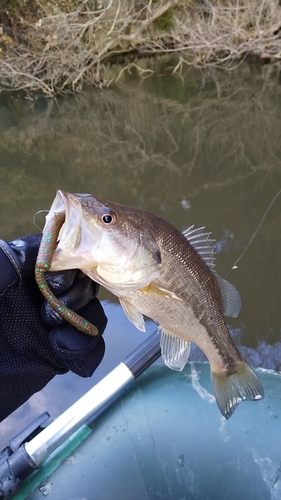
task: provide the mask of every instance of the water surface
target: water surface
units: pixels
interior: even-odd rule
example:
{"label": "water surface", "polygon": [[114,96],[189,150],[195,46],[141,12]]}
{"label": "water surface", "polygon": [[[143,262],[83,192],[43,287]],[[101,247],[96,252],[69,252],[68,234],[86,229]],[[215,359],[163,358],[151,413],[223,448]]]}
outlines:
{"label": "water surface", "polygon": [[[51,100],[40,99],[32,100],[19,95],[13,97],[0,94],[0,173],[1,237],[8,240],[37,230],[33,223],[33,216],[38,210],[49,208],[58,188],[73,192],[86,192],[115,201],[140,207],[162,216],[181,230],[190,225],[205,226],[217,241],[216,270],[236,286],[242,297],[242,309],[238,319],[226,319],[236,343],[252,365],[281,370],[280,328],[281,324],[281,267],[280,260],[281,194],[266,213],[267,208],[281,188],[281,80],[273,66],[244,65],[232,72],[186,70],[181,78],[170,75],[168,66],[160,66],[156,76],[141,82],[133,75],[116,89],[86,91],[80,95]],[[100,296],[109,319],[105,334],[106,354],[102,363],[91,379],[83,380],[72,374],[57,377],[43,390],[0,425],[1,445],[6,444],[8,437],[39,413],[48,409],[54,418],[101,378],[147,337],[130,324],[114,297],[102,289]],[[148,322],[148,332],[155,330],[155,324]],[[193,356],[201,359],[201,353],[194,351]],[[240,257],[236,270],[231,269]]]}

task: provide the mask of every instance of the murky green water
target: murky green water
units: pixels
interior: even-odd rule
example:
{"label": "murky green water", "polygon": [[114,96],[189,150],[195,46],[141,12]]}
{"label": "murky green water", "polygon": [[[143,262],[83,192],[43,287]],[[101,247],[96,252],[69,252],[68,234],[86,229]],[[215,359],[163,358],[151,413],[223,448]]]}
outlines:
{"label": "murky green water", "polygon": [[[180,78],[171,76],[166,66],[158,68],[160,75],[141,82],[132,75],[124,86],[111,90],[92,90],[81,95],[52,101],[0,97],[0,171],[1,237],[7,239],[37,231],[32,222],[34,213],[50,206],[58,188],[78,193],[84,191],[112,200],[141,207],[162,216],[181,229],[190,225],[205,226],[218,242],[217,271],[235,284],[241,295],[243,307],[238,318],[226,320],[245,357],[254,365],[281,370],[281,265],[280,260],[281,194],[266,213],[267,208],[281,188],[281,81],[273,66],[244,65],[231,73],[189,70]],[[17,419],[29,420],[31,414],[49,409],[54,417],[119,362],[146,337],[130,324],[112,296],[102,290],[100,295],[109,318],[109,324],[105,335],[107,350],[103,363],[90,380],[82,380],[70,374],[52,381],[44,392],[36,396],[4,424],[8,430],[16,426]],[[53,402],[53,391],[60,392],[60,401]],[[235,269],[231,269],[246,248]],[[149,321],[148,331],[156,327]],[[265,217],[256,234],[256,229]],[[255,233],[252,243],[247,247]]]}

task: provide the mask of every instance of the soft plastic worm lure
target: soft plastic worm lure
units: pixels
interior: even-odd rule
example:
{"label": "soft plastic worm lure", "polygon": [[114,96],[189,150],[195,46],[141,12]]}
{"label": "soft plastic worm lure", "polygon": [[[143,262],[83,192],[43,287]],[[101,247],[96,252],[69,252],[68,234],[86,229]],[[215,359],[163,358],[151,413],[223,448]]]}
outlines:
{"label": "soft plastic worm lure", "polygon": [[97,327],[92,324],[70,309],[57,299],[50,289],[46,281],[45,273],[48,272],[51,266],[53,256],[56,248],[58,235],[62,225],[65,220],[65,212],[60,212],[55,214],[47,223],[44,228],[41,242],[35,266],[35,278],[41,292],[45,298],[60,316],[79,330],[87,335],[96,336],[99,334]]}

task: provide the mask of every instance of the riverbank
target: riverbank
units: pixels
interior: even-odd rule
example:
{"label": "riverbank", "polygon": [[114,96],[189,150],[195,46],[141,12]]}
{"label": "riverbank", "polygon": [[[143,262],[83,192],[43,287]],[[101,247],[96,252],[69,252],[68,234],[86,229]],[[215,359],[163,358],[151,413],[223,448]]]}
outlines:
{"label": "riverbank", "polygon": [[0,90],[11,89],[32,92],[40,91],[50,96],[80,91],[86,84],[104,88],[121,79],[132,69],[142,78],[154,72],[153,65],[146,56],[178,53],[178,57],[173,59],[172,72],[180,74],[184,65],[201,66],[213,66],[231,69],[250,56],[267,63],[281,64],[281,6],[274,0],[190,0],[129,1],[113,0],[77,1],[65,0],[61,2],[37,0],[27,2],[19,0],[16,4],[4,0],[0,9]]}

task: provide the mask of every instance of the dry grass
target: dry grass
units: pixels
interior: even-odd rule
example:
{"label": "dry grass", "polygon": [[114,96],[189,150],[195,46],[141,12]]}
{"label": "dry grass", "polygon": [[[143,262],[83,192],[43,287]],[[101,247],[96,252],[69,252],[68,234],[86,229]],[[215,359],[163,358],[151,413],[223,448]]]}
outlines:
{"label": "dry grass", "polygon": [[234,63],[240,63],[250,54],[272,61],[279,61],[281,57],[281,8],[277,0],[189,0],[164,0],[154,1],[130,0],[72,1],[56,2],[52,0],[46,4],[41,0],[32,0],[33,10],[15,21],[17,35],[8,36],[3,28],[0,34],[1,47],[0,88],[25,89],[31,91],[42,91],[50,96],[71,91],[79,91],[85,84],[103,87],[123,77],[125,72],[133,66],[139,68],[140,76],[148,76],[136,59],[145,54],[157,54],[180,52],[180,57],[174,67],[174,72],[181,72],[183,65],[232,67]]}

